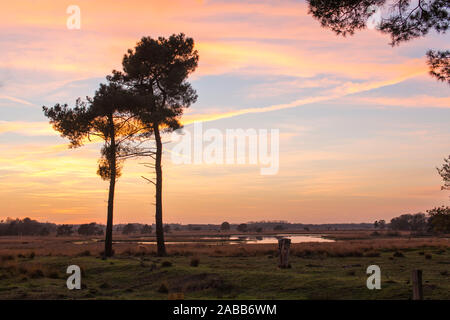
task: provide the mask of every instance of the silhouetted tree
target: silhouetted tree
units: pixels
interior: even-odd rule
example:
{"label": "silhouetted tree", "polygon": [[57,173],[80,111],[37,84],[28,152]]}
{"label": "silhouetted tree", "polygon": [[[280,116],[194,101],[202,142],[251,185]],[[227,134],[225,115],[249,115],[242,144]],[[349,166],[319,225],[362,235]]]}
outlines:
{"label": "silhouetted tree", "polygon": [[276,225],[273,230],[276,231],[281,231],[285,229],[283,226],[284,225]]}
{"label": "silhouetted tree", "polygon": [[386,225],[386,224],[385,220],[378,220],[380,221],[375,221],[374,224],[374,228],[384,229]]}
{"label": "silhouetted tree", "polygon": [[227,222],[223,222],[221,225],[221,229],[222,231],[226,231],[230,230],[230,224]]}
{"label": "silhouetted tree", "polygon": [[22,220],[20,219],[15,219],[7,218],[6,221],[1,220],[0,225],[0,236],[6,236],[29,235],[38,235],[45,236],[50,234],[50,231],[56,230],[56,225],[51,223],[41,223],[27,217]]}
{"label": "silhouetted tree", "polygon": [[[384,0],[308,0],[309,4],[309,11],[315,18],[319,20],[322,26],[330,29],[340,36],[353,35],[355,31],[366,28],[367,22],[373,15],[377,8],[389,7],[390,15],[382,18],[377,27],[382,33],[389,34],[391,38],[391,45],[394,46],[406,41],[427,35],[430,30],[434,30],[438,33],[445,33],[449,27],[450,19],[450,2],[447,0],[420,0],[416,1],[406,0],[394,0],[390,1]],[[430,74],[441,81],[446,81],[450,83],[449,71],[450,55],[450,51],[433,51],[431,50],[427,52]]]}
{"label": "silhouetted tree", "polygon": [[422,213],[418,213],[416,214],[405,214],[395,218],[391,220],[390,226],[393,230],[414,231],[425,231],[427,224],[426,215]]}
{"label": "silhouetted tree", "polygon": [[141,232],[141,234],[151,234],[152,232],[152,227],[147,224],[146,224],[142,227]]}
{"label": "silhouetted tree", "polygon": [[39,234],[41,236],[48,236],[50,234],[50,230],[49,232],[48,228],[44,227],[45,228],[42,228]]}
{"label": "silhouetted tree", "polygon": [[450,190],[450,156],[446,159],[444,159],[444,163],[441,168],[437,168],[438,172],[442,178],[444,183],[442,187],[440,188],[443,190],[445,189]]}
{"label": "silhouetted tree", "polygon": [[430,67],[430,74],[436,78],[440,81],[446,82],[450,84],[450,50],[442,51],[429,50],[427,53],[428,60],[427,62]]}
{"label": "silhouetted tree", "polygon": [[194,40],[182,34],[173,35],[168,38],[160,37],[156,39],[149,37],[144,37],[139,41],[134,49],[129,49],[122,62],[123,72],[114,71],[112,80],[119,81],[126,86],[140,99],[139,111],[137,113],[149,137],[154,136],[156,147],[156,153],[154,159],[154,167],[156,175],[156,181],[148,180],[155,185],[156,189],[155,217],[157,242],[157,252],[160,257],[166,255],[162,214],[162,153],[163,147],[161,133],[175,130],[181,127],[179,120],[184,110],[197,100],[196,92],[187,81],[188,76],[196,69],[199,57],[197,52],[194,48]]}
{"label": "silhouetted tree", "polygon": [[78,99],[74,108],[69,108],[67,104],[57,104],[51,108],[43,107],[44,112],[55,129],[64,137],[69,139],[71,148],[79,147],[92,137],[96,137],[104,142],[101,152],[101,158],[99,162],[98,173],[102,179],[109,181],[106,235],[105,240],[105,257],[112,257],[112,238],[113,216],[114,196],[116,180],[120,177],[123,158],[128,156],[132,149],[129,143],[130,138],[141,130],[133,120],[136,116],[129,110],[132,103],[132,96],[118,84],[111,82],[106,85],[102,83],[93,98],[87,98],[87,103]]}
{"label": "silhouetted tree", "polygon": [[431,231],[437,233],[450,233],[450,207],[446,207],[442,206],[443,207],[437,207],[433,209],[427,211],[429,215],[428,222],[430,232]]}
{"label": "silhouetted tree", "polygon": [[94,221],[93,223],[85,224],[80,225],[77,232],[81,235],[87,235],[85,236],[92,235],[103,235],[103,228],[95,223]]}
{"label": "silhouetted tree", "polygon": [[72,225],[64,224],[57,227],[57,231],[56,235],[59,236],[70,236],[73,232],[73,227]]}
{"label": "silhouetted tree", "polygon": [[130,223],[126,224],[128,225],[125,225],[122,231],[122,234],[127,235],[133,233],[137,232],[136,231],[136,229],[134,225]]}
{"label": "silhouetted tree", "polygon": [[241,224],[239,224],[237,228],[238,231],[243,232],[247,232],[248,228],[247,224],[243,223]]}

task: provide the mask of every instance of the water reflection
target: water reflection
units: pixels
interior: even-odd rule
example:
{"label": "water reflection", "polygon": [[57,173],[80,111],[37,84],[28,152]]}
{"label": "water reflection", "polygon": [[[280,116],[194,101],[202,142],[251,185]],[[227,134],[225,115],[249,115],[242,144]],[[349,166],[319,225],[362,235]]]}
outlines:
{"label": "water reflection", "polygon": [[[241,244],[245,243],[254,244],[277,244],[279,239],[286,238],[291,239],[291,243],[320,242],[334,242],[334,240],[324,238],[320,235],[296,234],[280,234],[276,235],[244,235],[212,236],[190,237],[184,237],[184,239],[180,241],[166,241],[165,244],[206,244],[213,245],[236,244]],[[145,239],[127,239],[125,240],[116,240],[112,243],[126,243],[149,244],[156,244],[156,239],[149,240]],[[72,243],[81,245],[96,242],[103,242],[103,239],[92,239],[89,241],[75,241]]]}
{"label": "water reflection", "polygon": [[[291,239],[291,243],[319,242],[334,242],[334,240],[326,239],[319,235],[308,235],[286,234],[281,235],[263,236],[259,235],[257,236],[239,235],[225,236],[211,237],[202,237],[196,238],[191,241],[166,241],[166,244],[196,244],[200,243],[221,245],[226,244],[254,243],[263,244],[277,244],[279,239],[286,238]],[[138,244],[153,244],[157,241],[153,240],[154,241],[139,241]]]}
{"label": "water reflection", "polygon": [[281,235],[271,236],[238,236],[230,237],[230,241],[234,241],[238,239],[243,240],[247,243],[273,244],[278,243],[278,239],[286,238],[291,239],[291,243],[317,242],[334,242],[334,240],[324,238],[319,235],[306,235],[286,234]]}

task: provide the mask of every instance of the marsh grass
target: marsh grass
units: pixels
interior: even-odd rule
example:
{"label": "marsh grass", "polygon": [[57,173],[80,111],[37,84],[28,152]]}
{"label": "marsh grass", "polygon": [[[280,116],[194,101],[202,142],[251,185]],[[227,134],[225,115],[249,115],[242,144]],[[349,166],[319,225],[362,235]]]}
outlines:
{"label": "marsh grass", "polygon": [[[450,299],[450,284],[448,280],[448,268],[450,259],[449,240],[444,238],[396,239],[370,239],[339,241],[331,243],[309,243],[291,244],[290,269],[280,270],[277,266],[277,244],[241,244],[233,245],[189,244],[168,245],[168,257],[157,258],[155,246],[120,243],[113,245],[117,255],[104,261],[101,257],[102,243],[91,243],[84,245],[74,245],[72,240],[63,239],[19,241],[12,239],[0,239],[0,299],[112,299],[167,299],[168,292],[184,292],[186,299],[308,299],[316,298],[331,299],[411,299],[410,272],[419,265],[423,270],[425,298]],[[81,266],[83,290],[68,291],[65,285],[67,277],[65,270],[71,263]],[[367,290],[365,283],[367,278],[366,267],[372,264],[378,264],[382,270],[382,290]],[[159,292],[162,283],[166,286],[167,292]],[[401,258],[393,256],[395,252],[400,252],[405,256]],[[432,259],[426,259],[425,255],[432,254]]]}
{"label": "marsh grass", "polygon": [[[339,299],[409,299],[411,294],[410,275],[412,269],[420,265],[423,270],[424,283],[430,287],[424,287],[425,298],[450,299],[450,284],[446,281],[448,274],[448,264],[444,264],[450,260],[450,252],[446,251],[425,263],[424,257],[418,254],[419,250],[430,251],[432,246],[418,249],[412,249],[400,260],[390,260],[394,251],[379,251],[380,256],[327,256],[321,255],[299,256],[291,255],[290,262],[293,268],[281,270],[277,267],[277,259],[268,259],[266,255],[255,255],[242,257],[222,256],[203,254],[196,255],[202,262],[196,267],[192,267],[191,262],[195,257],[178,255],[160,259],[149,255],[141,259],[126,255],[118,255],[105,261],[96,256],[77,256],[73,257],[59,256],[36,256],[33,261],[16,259],[3,262],[0,266],[0,299],[19,299],[25,296],[32,299],[38,298],[51,299],[108,299],[112,298],[129,299],[167,299],[170,292],[183,292],[186,299],[306,299],[316,298]],[[65,269],[69,264],[79,265],[82,269],[82,290],[68,291],[65,285],[66,278]],[[365,287],[367,266],[373,264],[381,265],[382,273],[382,290],[369,290]],[[161,267],[170,260],[172,267]],[[58,277],[51,276],[53,271],[58,271]],[[145,261],[145,265],[141,266],[141,261]]]}

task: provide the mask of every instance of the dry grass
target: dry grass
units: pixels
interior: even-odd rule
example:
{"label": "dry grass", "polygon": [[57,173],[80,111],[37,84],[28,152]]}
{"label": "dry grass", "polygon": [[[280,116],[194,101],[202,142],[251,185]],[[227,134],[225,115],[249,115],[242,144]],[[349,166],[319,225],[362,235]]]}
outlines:
{"label": "dry grass", "polygon": [[[411,270],[420,266],[423,271],[425,284],[424,291],[428,299],[448,299],[450,287],[447,280],[450,242],[448,238],[407,238],[344,240],[335,242],[307,243],[292,244],[290,262],[293,268],[280,271],[277,267],[277,244],[255,244],[215,245],[206,243],[194,244],[171,244],[167,246],[169,256],[164,258],[155,257],[156,245],[141,245],[123,242],[114,245],[116,257],[106,260],[100,259],[100,253],[103,249],[103,243],[72,244],[78,238],[0,238],[0,299],[143,299],[167,299],[168,293],[181,292],[189,299],[334,299],[410,299],[411,287],[409,282]],[[381,265],[386,278],[383,283],[383,289],[376,292],[365,289],[367,264]],[[65,270],[70,263],[81,266],[84,289],[68,291],[65,285],[67,276]]]}
{"label": "dry grass", "polygon": [[0,262],[0,269],[4,272],[1,274],[5,277],[11,276],[10,277],[22,276],[22,280],[26,280],[28,277],[33,279],[46,277],[56,279],[61,277],[59,270],[53,266],[46,265],[39,263],[30,262],[29,259],[24,260],[14,259]]}

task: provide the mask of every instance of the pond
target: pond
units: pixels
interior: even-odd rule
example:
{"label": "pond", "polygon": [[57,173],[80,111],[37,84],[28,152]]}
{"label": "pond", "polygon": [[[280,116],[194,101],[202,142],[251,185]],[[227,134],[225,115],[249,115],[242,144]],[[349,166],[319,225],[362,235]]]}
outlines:
{"label": "pond", "polygon": [[[166,244],[195,244],[202,243],[214,245],[233,244],[240,244],[244,243],[253,244],[278,244],[278,240],[282,238],[286,238],[291,239],[291,243],[319,242],[334,242],[334,240],[326,239],[319,235],[308,235],[286,234],[282,234],[278,235],[266,235],[262,236],[252,235],[242,235],[222,236],[212,237],[214,236],[193,238],[192,241],[166,241]],[[137,243],[142,244],[153,244],[157,241],[155,240],[151,241],[137,241]]]}
{"label": "pond", "polygon": [[[165,241],[166,244],[206,244],[213,245],[236,244],[277,244],[279,239],[284,238],[291,239],[291,243],[321,242],[334,242],[334,240],[324,238],[320,235],[296,234],[279,234],[275,235],[240,235],[218,236],[183,237],[183,240],[177,241]],[[126,243],[149,244],[156,244],[156,239],[138,239],[115,240],[113,243]],[[79,241],[75,241],[72,243],[80,245],[96,242],[103,242],[103,239],[90,239],[92,240]]]}

